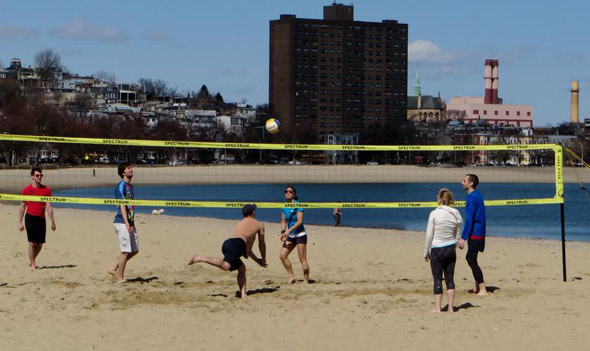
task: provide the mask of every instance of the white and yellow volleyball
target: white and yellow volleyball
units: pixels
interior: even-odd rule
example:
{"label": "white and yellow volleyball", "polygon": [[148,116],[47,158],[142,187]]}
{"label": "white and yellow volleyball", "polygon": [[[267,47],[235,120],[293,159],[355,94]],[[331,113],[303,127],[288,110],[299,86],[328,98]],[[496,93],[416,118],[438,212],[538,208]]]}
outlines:
{"label": "white and yellow volleyball", "polygon": [[278,119],[274,118],[271,118],[266,121],[265,126],[266,130],[271,134],[275,134],[279,133],[281,125]]}

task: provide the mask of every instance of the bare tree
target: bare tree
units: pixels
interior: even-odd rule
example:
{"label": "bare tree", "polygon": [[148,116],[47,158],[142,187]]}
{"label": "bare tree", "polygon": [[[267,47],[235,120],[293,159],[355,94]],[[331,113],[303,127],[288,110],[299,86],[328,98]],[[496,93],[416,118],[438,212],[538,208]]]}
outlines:
{"label": "bare tree", "polygon": [[80,94],[76,94],[76,95],[72,104],[72,106],[76,112],[86,112],[93,108],[94,102],[91,95],[86,93],[82,93]]}
{"label": "bare tree", "polygon": [[39,52],[35,55],[34,61],[35,67],[40,75],[43,83],[49,84],[50,87],[55,87],[57,80],[57,75],[62,72],[65,71],[65,67],[61,64],[61,56],[57,53],[50,49],[46,49]]}
{"label": "bare tree", "polygon": [[166,82],[160,79],[156,80],[151,79],[147,78],[142,78],[138,80],[138,84],[146,95],[147,100],[156,99],[160,96],[167,94],[169,89]]}
{"label": "bare tree", "polygon": [[94,77],[99,80],[103,82],[105,82],[112,86],[116,85],[116,75],[113,73],[105,71],[106,70],[101,70],[94,74]]}
{"label": "bare tree", "polygon": [[446,112],[446,117],[450,120],[456,120],[463,121],[467,115],[465,110],[449,110],[447,111]]}

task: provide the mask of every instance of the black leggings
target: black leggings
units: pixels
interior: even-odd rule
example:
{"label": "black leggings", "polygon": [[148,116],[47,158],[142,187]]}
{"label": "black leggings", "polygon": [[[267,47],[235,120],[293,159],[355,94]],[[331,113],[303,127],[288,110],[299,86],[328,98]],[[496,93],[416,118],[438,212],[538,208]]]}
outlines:
{"label": "black leggings", "polygon": [[478,264],[477,259],[479,251],[473,250],[468,250],[466,257],[468,264],[472,270],[472,271],[476,284],[479,284],[484,282],[483,273],[481,269]]}
{"label": "black leggings", "polygon": [[432,248],[430,254],[430,262],[434,283],[434,294],[443,294],[442,281],[444,272],[444,279],[446,283],[447,289],[455,289],[454,280],[454,273],[456,258],[455,244],[440,248]]}

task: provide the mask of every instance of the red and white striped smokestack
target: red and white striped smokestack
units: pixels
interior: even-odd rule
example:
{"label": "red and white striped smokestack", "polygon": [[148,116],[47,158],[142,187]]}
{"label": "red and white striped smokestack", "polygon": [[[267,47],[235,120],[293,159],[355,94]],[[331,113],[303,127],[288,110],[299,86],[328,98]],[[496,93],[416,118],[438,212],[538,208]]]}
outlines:
{"label": "red and white striped smokestack", "polygon": [[485,62],[484,78],[485,84],[485,92],[484,103],[487,104],[491,104],[492,102],[492,60],[490,59],[486,59]]}
{"label": "red and white striped smokestack", "polygon": [[485,91],[484,104],[499,104],[498,93],[498,60],[486,59],[485,62],[484,81],[485,79]]}
{"label": "red and white striped smokestack", "polygon": [[498,70],[499,64],[498,60],[492,60],[492,104],[497,104],[499,103],[498,98],[498,91],[499,75]]}

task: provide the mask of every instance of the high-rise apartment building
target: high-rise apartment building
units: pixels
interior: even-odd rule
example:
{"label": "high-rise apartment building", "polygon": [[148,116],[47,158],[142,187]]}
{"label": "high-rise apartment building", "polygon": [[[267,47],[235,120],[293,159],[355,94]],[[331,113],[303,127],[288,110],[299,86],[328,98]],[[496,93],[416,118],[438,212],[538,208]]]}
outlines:
{"label": "high-rise apartment building", "polygon": [[313,128],[326,142],[326,136],[360,136],[360,142],[366,142],[377,131],[386,133],[406,119],[408,25],[385,19],[381,22],[368,22],[354,21],[354,7],[335,3],[324,7],[324,19],[304,19],[291,15],[281,15],[279,20],[270,21],[270,73],[269,92],[270,110],[273,116],[279,118],[286,133],[296,133],[298,129]]}

